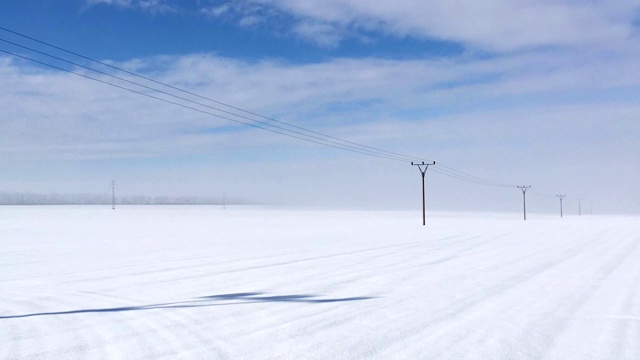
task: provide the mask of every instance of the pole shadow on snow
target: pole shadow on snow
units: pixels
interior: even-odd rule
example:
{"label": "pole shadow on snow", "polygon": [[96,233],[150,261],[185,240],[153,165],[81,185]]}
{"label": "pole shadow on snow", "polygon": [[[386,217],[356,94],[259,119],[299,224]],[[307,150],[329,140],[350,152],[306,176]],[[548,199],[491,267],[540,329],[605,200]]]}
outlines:
{"label": "pole shadow on snow", "polygon": [[180,302],[153,304],[148,305],[104,308],[86,309],[52,312],[45,312],[14,315],[0,315],[0,320],[5,319],[25,318],[30,317],[58,315],[68,315],[88,313],[105,313],[116,312],[137,311],[161,309],[192,308],[231,305],[236,305],[258,303],[276,303],[280,302],[318,304],[357,301],[375,298],[373,297],[322,298],[317,295],[269,295],[257,292],[247,292],[243,293],[237,293],[203,296],[193,300]]}
{"label": "pole shadow on snow", "polygon": [[213,295],[200,297],[201,299],[218,300],[240,300],[245,303],[266,302],[287,302],[310,303],[323,303],[342,302],[364,300],[371,299],[374,297],[359,297],[337,298],[331,298],[327,299],[317,298],[319,295],[290,295],[268,296],[262,293],[248,292],[250,293],[237,293],[231,294]]}

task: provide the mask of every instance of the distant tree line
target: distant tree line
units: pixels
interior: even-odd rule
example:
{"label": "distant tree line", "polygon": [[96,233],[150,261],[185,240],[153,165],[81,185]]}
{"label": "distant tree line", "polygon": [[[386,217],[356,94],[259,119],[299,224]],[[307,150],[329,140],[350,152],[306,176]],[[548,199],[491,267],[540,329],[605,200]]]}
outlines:
{"label": "distant tree line", "polygon": [[[112,200],[110,194],[48,194],[26,193],[16,193],[0,192],[0,205],[110,205]],[[138,196],[117,196],[116,203],[122,205],[223,205],[223,197],[176,196]],[[251,203],[245,200],[233,197],[224,199],[227,205],[247,205]]]}

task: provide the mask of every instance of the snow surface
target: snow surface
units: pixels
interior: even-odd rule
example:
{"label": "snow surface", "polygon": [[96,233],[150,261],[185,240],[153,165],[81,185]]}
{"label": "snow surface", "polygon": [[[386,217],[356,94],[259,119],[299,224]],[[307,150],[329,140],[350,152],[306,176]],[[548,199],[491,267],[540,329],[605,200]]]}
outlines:
{"label": "snow surface", "polygon": [[563,218],[531,214],[525,223],[518,214],[428,214],[426,227],[421,226],[420,212],[305,211],[212,207],[122,207],[113,211],[107,207],[0,207],[0,359],[462,359],[640,359],[640,217],[573,216]]}

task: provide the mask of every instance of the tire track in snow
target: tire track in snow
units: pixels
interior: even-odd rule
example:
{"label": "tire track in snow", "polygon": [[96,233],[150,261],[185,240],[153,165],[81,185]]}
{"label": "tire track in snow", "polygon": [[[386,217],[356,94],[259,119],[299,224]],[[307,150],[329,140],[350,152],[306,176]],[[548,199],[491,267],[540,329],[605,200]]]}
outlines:
{"label": "tire track in snow", "polygon": [[[628,314],[632,317],[626,321],[618,322],[619,326],[616,332],[615,339],[629,339],[630,341],[615,344],[615,351],[622,354],[617,358],[624,359],[640,359],[640,341],[636,341],[640,338],[640,267],[636,266],[637,270],[633,276],[634,280],[628,287],[629,291],[621,310],[622,314]],[[635,264],[640,264],[640,254],[636,254]],[[635,241],[640,242],[640,237],[637,237]]]}
{"label": "tire track in snow", "polygon": [[[434,246],[430,242],[417,246],[404,249],[409,251],[385,253],[369,258],[364,258],[356,263],[349,263],[348,271],[342,271],[347,274],[348,278],[337,282],[333,281],[330,287],[323,291],[330,292],[330,290],[338,286],[353,283],[361,282],[363,278],[372,280],[377,278],[382,279],[389,283],[393,284],[393,288],[399,288],[405,284],[414,282],[416,275],[410,273],[406,270],[415,269],[424,269],[431,266],[445,263],[460,259],[459,255],[448,255],[452,253],[459,254],[467,253],[481,246],[500,239],[508,235],[510,233],[500,232],[492,235],[487,239],[477,242],[471,240],[482,239],[486,236],[479,235],[466,237],[454,243],[456,245],[464,245],[457,248],[441,244]],[[386,269],[382,274],[379,270],[380,268]],[[430,257],[427,261],[422,260],[426,256]],[[384,296],[384,294],[372,294],[378,296]],[[397,273],[401,278],[393,276]],[[422,249],[426,252],[418,252]],[[387,260],[381,263],[380,260]]]}
{"label": "tire track in snow", "polygon": [[[571,349],[571,354],[578,358],[585,359],[591,358],[634,359],[640,358],[638,351],[638,334],[633,335],[633,327],[640,323],[640,318],[624,318],[624,314],[631,314],[629,306],[635,299],[635,293],[640,285],[640,269],[637,265],[640,258],[640,238],[634,236],[629,231],[622,235],[608,240],[612,249],[618,249],[618,258],[612,258],[606,265],[606,269],[588,278],[598,280],[589,285],[592,290],[588,295],[572,294],[572,299],[578,298],[572,309],[563,301],[563,307],[567,307],[571,311],[557,312],[565,313],[562,330],[566,330],[555,340],[560,342],[545,355],[550,358],[561,356],[566,356],[567,349]],[[581,341],[588,337],[587,346],[575,347],[576,338]],[[621,314],[622,318],[615,316]],[[546,319],[542,321],[551,321]]]}
{"label": "tire track in snow", "polygon": [[[43,308],[56,310],[62,314],[50,316],[36,316],[28,318],[0,319],[2,325],[9,323],[17,339],[11,342],[15,348],[9,351],[14,355],[1,358],[31,358],[64,359],[72,357],[87,359],[118,358],[123,359],[142,358],[174,358],[188,349],[206,346],[208,358],[225,358],[224,354],[208,339],[196,331],[192,324],[195,318],[175,309],[167,308],[147,309],[140,311],[132,309],[131,302],[115,297],[87,292],[61,292],[49,291],[43,299],[43,293],[35,295],[32,300],[20,300],[22,313],[40,313],[47,314]],[[61,332],[66,341],[49,342],[50,337],[60,337]],[[87,313],[78,308],[87,303],[91,304]],[[104,304],[102,309],[95,309],[95,299]],[[27,333],[24,328],[30,324],[37,330]],[[114,300],[118,303],[119,307],[113,307]],[[11,308],[17,307],[15,302]],[[92,306],[96,311],[91,311]]]}
{"label": "tire track in snow", "polygon": [[[610,250],[607,243],[602,243],[578,253],[554,265],[553,267],[561,267],[568,262],[577,262],[581,257],[585,257],[591,252],[589,259],[605,254],[611,256],[611,260],[598,267],[598,275],[602,278],[596,283],[590,283],[569,293],[569,297],[560,301],[552,298],[546,302],[555,307],[546,311],[541,317],[531,320],[526,324],[519,324],[519,328],[529,328],[536,331],[524,334],[523,338],[514,341],[518,352],[526,358],[542,358],[562,329],[562,325],[567,325],[563,321],[547,314],[555,314],[562,311],[567,312],[577,311],[582,304],[588,300],[587,295],[599,286],[616,267],[618,262],[628,255],[629,247],[617,252],[607,252],[602,250]],[[458,335],[462,338],[466,337],[468,341],[473,342],[472,337],[478,335],[478,329],[474,329],[464,335]],[[517,312],[510,316],[505,314],[504,318],[517,318]],[[534,306],[542,307],[545,302],[544,297],[542,303],[538,301]],[[529,309],[524,308],[524,312],[530,313],[533,308]],[[545,271],[535,276],[542,276],[548,271]],[[634,249],[639,244],[630,244]],[[508,307],[503,309],[508,313],[510,309]],[[523,287],[531,286],[524,282]],[[487,303],[491,304],[496,302],[495,300]],[[529,352],[525,355],[521,354],[525,351]],[[458,341],[457,346],[463,345]],[[530,296],[531,292],[525,292]],[[537,336],[538,340],[534,341]]]}
{"label": "tire track in snow", "polygon": [[[217,276],[250,271],[262,270],[276,267],[310,263],[317,261],[331,260],[341,257],[345,257],[373,252],[385,252],[390,249],[401,249],[407,247],[415,247],[430,246],[423,241],[415,241],[406,243],[375,247],[362,249],[319,256],[308,257],[301,259],[296,259],[297,253],[283,255],[293,257],[293,259],[285,261],[280,261],[259,265],[246,266],[233,269],[223,270],[217,270],[216,267],[220,264],[206,264],[184,267],[175,267],[168,269],[162,269],[123,274],[119,276],[134,277],[149,277],[149,280],[135,281],[129,281],[127,286],[134,287],[138,287],[157,283],[157,274],[163,274],[168,275],[172,272],[180,273],[191,272],[196,269],[202,269],[207,271],[198,275],[191,274],[188,276],[176,276],[163,279],[164,283],[178,282],[206,277],[213,277]],[[105,274],[104,276],[88,278],[83,281],[97,281],[111,279],[118,277],[113,274]],[[239,261],[231,261],[227,263],[231,265]],[[464,242],[463,239],[458,242]],[[475,235],[470,238],[475,238]]]}
{"label": "tire track in snow", "polygon": [[[519,286],[523,283],[523,280],[527,280],[544,273],[564,262],[579,256],[582,252],[585,246],[590,246],[603,247],[598,237],[594,237],[589,241],[585,243],[578,243],[566,249],[554,258],[536,264],[532,267],[524,270],[520,273],[508,277],[496,284],[492,284],[472,293],[468,293],[464,299],[454,301],[447,307],[435,313],[432,313],[427,323],[410,329],[403,329],[393,334],[389,334],[390,340],[385,347],[391,347],[393,343],[407,342],[407,339],[416,339],[412,342],[418,342],[417,338],[422,337],[425,331],[437,327],[444,322],[455,323],[466,314],[474,310],[477,306],[481,306],[485,303],[492,303],[491,300],[502,296],[510,290]],[[376,353],[366,354],[366,357],[372,356],[376,356],[383,353],[384,349],[377,349]],[[439,356],[447,357],[446,354],[438,354],[435,358]]]}
{"label": "tire track in snow", "polygon": [[[349,314],[343,314],[344,317],[341,321],[341,323],[347,322],[347,323],[358,319],[363,314],[360,312],[352,312]],[[490,239],[480,241],[485,244],[492,240],[498,239],[504,236],[504,233],[500,233],[502,234],[492,235]],[[384,271],[383,274],[378,273],[379,277],[385,278],[389,277],[390,271]],[[476,243],[471,243],[466,246],[462,249],[477,248]],[[407,253],[402,253],[400,254],[393,254],[393,256],[398,255],[402,257],[406,257]],[[405,273],[404,269],[400,268],[394,272]],[[309,320],[302,318],[295,322],[305,322]],[[380,266],[386,269],[388,268],[388,264],[381,264]],[[352,268],[349,268],[344,271],[350,273],[353,271]],[[365,262],[371,260],[370,258],[363,259]],[[368,268],[371,269],[371,264],[370,262]],[[364,355],[363,358],[367,358],[368,355]],[[413,275],[408,278],[414,278]],[[323,316],[322,314],[318,314],[318,316]],[[300,280],[304,282],[304,278]],[[334,325],[335,328],[338,325]],[[328,327],[326,330],[329,331]]]}
{"label": "tire track in snow", "polygon": [[[306,283],[315,278],[331,278],[330,283],[319,281],[318,291],[322,293],[333,293],[335,289],[342,285],[360,281],[364,278],[370,279],[378,277],[387,278],[395,271],[404,272],[402,268],[395,270],[390,265],[395,263],[405,265],[416,259],[407,259],[407,254],[424,250],[433,255],[442,250],[451,251],[451,247],[442,244],[441,239],[407,243],[391,247],[378,248],[338,254],[340,256],[316,257],[312,261],[334,261],[338,257],[344,257],[337,272],[331,272],[330,266],[324,266],[320,263],[311,265],[306,261],[282,262],[273,267],[283,267],[295,266],[295,270],[287,270],[287,282],[302,282]],[[466,249],[477,246],[472,240],[482,238],[474,234],[473,236],[464,236],[448,237],[444,239],[456,238],[454,244],[459,246],[460,252],[464,252]],[[502,231],[483,242],[493,241],[505,235]],[[378,273],[380,268],[386,268],[384,275]],[[322,269],[323,275],[319,275],[317,269]],[[259,268],[265,270],[273,266],[269,266]],[[397,259],[394,263],[391,259]],[[442,260],[434,260],[438,262]]]}
{"label": "tire track in snow", "polygon": [[[15,330],[18,338],[17,343],[20,349],[18,358],[65,359],[64,354],[86,354],[88,350],[86,346],[86,334],[82,331],[76,331],[82,326],[77,322],[69,322],[63,318],[57,320],[45,317],[36,317],[27,319],[1,319],[0,324],[12,323],[16,325]],[[20,298],[12,302],[12,308],[17,308],[26,313],[37,312],[44,307],[63,308],[69,304],[55,291],[42,289],[36,293],[30,294],[20,293],[15,295],[19,297],[29,296],[25,298]]]}
{"label": "tire track in snow", "polygon": [[[129,257],[130,261],[150,259],[132,266],[125,261],[103,261],[101,272],[83,273],[84,269],[92,270],[90,259],[81,263],[79,268],[66,267],[53,276],[15,288],[21,279],[0,282],[17,295],[2,301],[2,307],[19,314],[32,313],[59,300],[59,310],[93,302],[68,290],[91,289],[98,293],[120,295],[120,300],[103,300],[108,308],[116,301],[126,306],[153,303],[144,299],[174,299],[187,302],[205,293],[261,291],[279,294],[318,294],[335,297],[370,294],[379,298],[360,302],[315,304],[285,303],[239,303],[228,306],[99,313],[82,316],[90,325],[67,320],[57,328],[68,331],[77,344],[90,347],[83,358],[98,358],[98,353],[110,348],[115,358],[204,358],[192,348],[203,349],[218,358],[418,358],[466,358],[529,358],[544,354],[550,358],[567,343],[561,342],[579,322],[572,323],[563,331],[552,317],[556,312],[578,318],[588,318],[590,306],[608,316],[600,320],[604,337],[592,343],[583,343],[582,360],[593,350],[596,358],[638,359],[638,344],[632,342],[640,336],[640,287],[637,247],[626,259],[622,259],[629,234],[616,230],[609,238],[592,241],[592,235],[603,226],[577,226],[571,222],[533,222],[526,227],[493,223],[468,233],[463,222],[448,221],[436,231],[438,236],[427,233],[422,237],[398,227],[398,233],[369,231],[360,236],[380,236],[374,243],[359,242],[347,249],[334,239],[307,247],[286,246],[273,250],[261,247],[246,257],[241,246],[234,245],[224,257],[224,264],[208,263],[198,248],[209,250],[204,243],[194,243],[179,256],[171,257],[171,251],[157,251]],[[33,298],[33,306],[17,305],[22,290],[29,291],[49,280],[58,293],[47,292]],[[0,320],[0,334],[19,323],[25,338],[39,332],[38,328],[30,335],[27,318],[18,321]],[[24,344],[6,336],[0,349],[0,359],[9,351],[28,352]],[[39,345],[43,350],[68,337],[51,332]],[[620,294],[614,293],[621,271],[631,273],[623,282],[630,289]],[[590,293],[587,277],[602,275],[601,284]],[[61,255],[73,265],[79,263],[56,247],[50,265]],[[492,229],[515,229],[514,233],[490,242],[489,237],[501,235]],[[604,296],[609,289],[616,298],[599,304],[593,295]],[[84,340],[76,335],[87,326],[94,326]],[[158,269],[150,274],[128,277],[127,273]],[[551,267],[536,274],[534,270],[545,262]],[[561,261],[572,249],[579,251],[577,256]],[[572,278],[562,273],[569,270],[583,271]],[[370,251],[385,242],[396,246]],[[619,258],[620,265],[607,274],[607,266],[614,266]],[[494,286],[517,282],[506,290]],[[190,251],[201,260],[188,261]],[[218,270],[236,270],[217,277]],[[326,234],[319,232],[318,236],[307,238],[320,240]],[[537,241],[530,232],[547,238]],[[164,282],[181,276],[185,281]],[[80,315],[49,317],[70,319]],[[267,266],[253,271],[251,265]],[[443,303],[438,302],[437,292],[441,292]],[[601,343],[606,338],[621,340]],[[443,240],[450,233],[462,233]],[[55,352],[48,355],[64,358]],[[63,298],[55,301],[46,296]],[[460,226],[450,230],[443,227]]]}
{"label": "tire track in snow", "polygon": [[[622,244],[612,249],[609,243],[604,242],[599,246],[585,250],[578,256],[568,260],[556,266],[555,273],[545,274],[523,286],[529,297],[532,292],[529,288],[534,287],[535,283],[544,280],[548,287],[555,290],[549,296],[537,297],[534,302],[524,298],[520,303],[530,304],[523,307],[531,313],[539,314],[539,316],[530,318],[518,324],[522,337],[513,341],[512,350],[516,349],[523,356],[534,358],[545,358],[558,338],[570,324],[566,319],[579,311],[592,295],[628,257],[630,253],[636,250],[639,244],[634,242],[627,244]],[[596,278],[596,281],[585,281],[584,270],[582,274],[568,274],[565,268],[572,269],[579,268],[584,262],[598,257],[602,257],[602,262],[598,264],[586,264],[590,275],[587,280]],[[517,319],[519,314],[522,310],[517,311],[507,308],[502,316],[506,319]],[[550,285],[546,278],[551,278]],[[523,333],[523,328],[530,330]],[[588,265],[593,265],[589,270]]]}
{"label": "tire track in snow", "polygon": [[[612,240],[604,242],[602,248],[607,249],[609,252],[596,252],[587,258],[590,260],[603,255],[607,257],[601,257],[602,262],[598,265],[594,264],[591,274],[586,280],[584,274],[579,274],[584,280],[578,279],[574,282],[578,285],[561,301],[555,301],[550,304],[556,306],[549,311],[555,316],[542,316],[532,321],[532,327],[537,329],[542,339],[541,345],[531,350],[534,357],[541,358],[545,358],[554,346],[558,337],[570,325],[566,318],[571,317],[579,311],[588,302],[590,298],[631,255],[638,250],[640,243],[633,238],[625,243],[620,244],[616,247],[610,246],[618,243]],[[625,240],[624,236],[618,238]],[[566,280],[563,284],[567,284]]]}

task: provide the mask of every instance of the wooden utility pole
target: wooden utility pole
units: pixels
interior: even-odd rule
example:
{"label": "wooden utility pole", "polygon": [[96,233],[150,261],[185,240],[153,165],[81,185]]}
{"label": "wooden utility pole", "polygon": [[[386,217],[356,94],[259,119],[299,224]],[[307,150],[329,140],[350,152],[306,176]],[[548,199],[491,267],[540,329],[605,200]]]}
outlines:
{"label": "wooden utility pole", "polygon": [[566,195],[555,195],[559,198],[560,202],[560,213],[562,219],[563,216],[563,209],[562,202],[564,197],[566,197]]}
{"label": "wooden utility pole", "polygon": [[516,187],[522,190],[523,198],[523,205],[524,219],[526,222],[526,190],[529,188],[531,188],[531,186],[518,186]]}
{"label": "wooden utility pole", "polygon": [[115,180],[112,180],[111,184],[112,196],[112,210],[115,210],[115,193],[116,185]]}
{"label": "wooden utility pole", "polygon": [[581,216],[581,199],[578,199],[578,204],[579,216]]}
{"label": "wooden utility pole", "polygon": [[[416,166],[418,166],[422,176],[422,199],[423,221],[423,226],[426,225],[425,206],[425,174],[427,170],[429,165],[435,165],[435,161],[434,161],[430,163],[425,163],[424,161],[420,163],[417,163],[411,162],[411,165]],[[422,168],[424,165],[424,169]]]}

